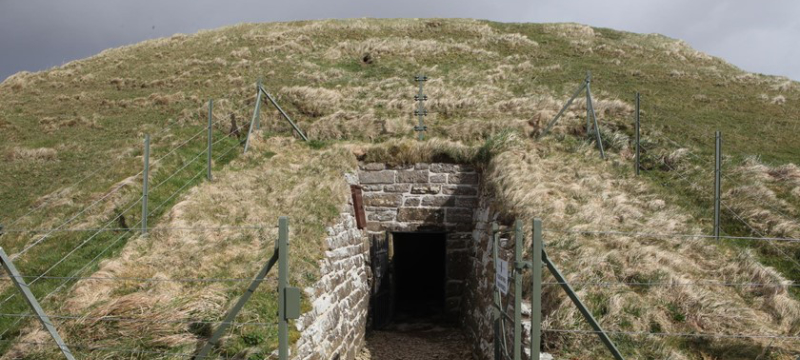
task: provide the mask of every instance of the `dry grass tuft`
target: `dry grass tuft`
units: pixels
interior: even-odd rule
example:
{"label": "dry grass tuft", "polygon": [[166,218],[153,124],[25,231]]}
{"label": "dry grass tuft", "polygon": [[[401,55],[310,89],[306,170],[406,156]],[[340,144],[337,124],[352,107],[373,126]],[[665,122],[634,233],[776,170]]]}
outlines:
{"label": "dry grass tuft", "polygon": [[394,139],[381,144],[357,149],[358,160],[369,162],[379,162],[391,165],[400,165],[425,162],[468,163],[474,163],[478,160],[479,150],[474,147],[466,146],[461,143],[439,138],[433,138],[423,142],[408,139],[400,140]]}
{"label": "dry grass tuft", "polygon": [[332,114],[321,118],[308,127],[308,136],[315,139],[322,140],[337,140],[362,138],[372,140],[382,135],[397,135],[399,131],[406,132],[414,127],[411,124],[399,129],[395,126],[390,125],[388,120],[379,121],[373,112],[362,113],[339,110]]}
{"label": "dry grass tuft", "polygon": [[[551,256],[571,282],[654,282],[672,284],[698,281],[743,282],[763,282],[777,285],[769,288],[723,288],[714,286],[598,287],[578,287],[579,296],[595,309],[602,307],[601,321],[608,330],[651,332],[655,328],[666,332],[753,333],[795,334],[800,328],[800,304],[788,294],[787,281],[775,271],[760,264],[751,252],[736,252],[715,246],[703,240],[634,238],[623,236],[582,236],[547,232],[545,240]],[[699,233],[700,229],[690,225],[691,217],[654,196],[646,184],[637,180],[608,175],[608,164],[594,164],[591,157],[574,157],[552,150],[559,144],[546,142],[536,145],[519,144],[496,156],[491,162],[485,176],[501,207],[512,218],[542,218],[546,230],[566,229],[638,231]],[[559,288],[545,289],[545,325],[552,328],[572,328],[582,322],[580,314]],[[661,338],[641,338],[640,346],[632,350],[642,357],[668,358],[681,352],[663,346]],[[546,341],[548,347],[576,349],[588,359],[601,349],[585,344],[581,338],[552,335]],[[797,344],[782,344],[784,348],[797,350]],[[742,340],[766,346],[768,341]]]}
{"label": "dry grass tuft", "polygon": [[26,71],[22,71],[14,74],[5,79],[0,85],[0,86],[7,87],[14,92],[19,92],[27,87],[32,81],[35,75]]}
{"label": "dry grass tuft", "polygon": [[57,150],[50,148],[37,148],[33,149],[27,148],[14,147],[7,152],[5,156],[7,161],[37,162],[56,161],[58,153]]}
{"label": "dry grass tuft", "polygon": [[791,194],[791,189],[800,186],[800,170],[796,165],[791,164],[773,167],[761,163],[759,159],[752,157],[746,160],[742,165],[736,167],[731,171],[731,175],[738,179],[736,186],[729,189],[724,195],[725,203],[740,215],[744,217],[750,225],[760,232],[777,236],[800,237],[800,224],[797,220],[797,209],[790,203],[780,198],[776,192],[780,188]]}
{"label": "dry grass tuft", "polygon": [[394,37],[386,38],[370,38],[366,40],[358,41],[348,40],[328,49],[324,56],[328,59],[335,60],[346,58],[363,59],[367,53],[377,62],[384,56],[400,57],[408,61],[415,61],[416,58],[443,55],[461,54],[475,56],[479,59],[484,58],[493,58],[498,55],[494,52],[457,42],[445,42],[429,39],[422,40]]}
{"label": "dry grass tuft", "polygon": [[281,89],[281,94],[304,115],[312,117],[317,117],[333,113],[336,109],[342,100],[342,95],[337,91],[319,87],[294,86],[292,87],[285,87]]}
{"label": "dry grass tuft", "polygon": [[[356,168],[355,157],[344,148],[338,147],[318,152],[286,138],[264,139],[256,135],[247,157],[234,161],[226,171],[218,172],[214,182],[204,183],[193,189],[165,216],[164,226],[186,228],[264,224],[263,230],[231,229],[192,231],[160,231],[154,228],[149,236],[131,240],[116,259],[104,261],[92,277],[164,278],[250,278],[261,268],[272,251],[277,233],[277,218],[283,215],[290,216],[290,235],[292,243],[292,283],[302,287],[310,285],[318,276],[317,262],[324,251],[325,226],[337,221],[349,198],[349,188],[342,175]],[[219,283],[108,281],[86,279],[76,283],[61,310],[66,313],[81,314],[83,318],[61,322],[60,329],[68,341],[76,339],[99,346],[127,346],[173,349],[191,353],[199,339],[192,326],[181,321],[217,321],[245,289],[247,283]],[[262,284],[253,301],[263,306],[275,302],[273,292],[276,282],[274,271],[266,284]],[[247,306],[237,321],[274,322],[274,315],[261,313],[258,306]],[[20,344],[8,354],[28,354],[42,350]],[[143,321],[112,322],[92,320],[104,317],[130,318]],[[26,334],[37,334],[28,328]]]}
{"label": "dry grass tuft", "polygon": [[573,23],[561,23],[559,24],[548,24],[544,26],[545,31],[556,34],[562,37],[584,39],[590,39],[595,38],[596,34],[593,28],[585,25]]}
{"label": "dry grass tuft", "polygon": [[185,94],[181,91],[171,94],[166,94],[156,93],[152,94],[147,98],[152,105],[161,106],[167,106],[184,101],[186,98]]}
{"label": "dry grass tuft", "polygon": [[101,116],[95,113],[90,117],[83,116],[61,117],[44,117],[39,120],[39,125],[47,134],[64,128],[81,127],[91,129],[101,129],[104,127],[100,124]]}

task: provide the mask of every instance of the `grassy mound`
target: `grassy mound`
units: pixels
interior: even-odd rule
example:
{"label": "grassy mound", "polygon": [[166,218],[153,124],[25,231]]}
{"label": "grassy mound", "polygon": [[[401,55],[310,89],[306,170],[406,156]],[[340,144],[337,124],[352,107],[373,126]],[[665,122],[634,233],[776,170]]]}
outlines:
{"label": "grassy mound", "polygon": [[[136,227],[142,134],[154,134],[153,158],[169,155],[155,166],[151,184],[165,182],[152,196],[164,206],[154,213],[153,224],[205,226],[274,222],[278,215],[291,215],[296,236],[309,246],[300,251],[298,285],[314,280],[324,226],[333,222],[348,192],[340,176],[354,167],[355,158],[393,163],[445,160],[479,163],[510,216],[542,217],[551,228],[694,233],[710,233],[713,132],[719,128],[725,136],[724,233],[729,235],[799,237],[800,175],[794,162],[800,153],[794,137],[800,111],[800,85],[787,79],[747,73],[665,36],[634,34],[573,24],[508,24],[471,20],[373,20],[361,19],[239,25],[191,35],[178,35],[111,50],[43,72],[17,74],[0,84],[0,159],[5,170],[0,173],[0,222],[11,228],[54,228],[79,213],[66,227],[97,227],[114,222],[132,203],[126,225]],[[767,282],[800,281],[800,246],[746,241],[717,244],[693,240],[553,235],[551,253],[577,282]],[[659,288],[586,286],[580,290],[606,327],[617,331],[759,333],[798,335],[797,288]],[[86,333],[88,318],[110,314],[133,317],[217,319],[241,287],[123,283],[85,281],[69,284],[44,307],[57,313],[93,314],[83,319],[60,322],[69,339],[85,340],[91,345],[134,347],[172,353],[190,352],[207,329],[174,324],[154,327],[92,323],[92,334]],[[217,233],[157,232],[145,239],[125,233],[99,235],[51,273],[56,276],[95,273],[124,277],[247,276],[258,269],[274,237],[270,231],[230,231]],[[193,160],[205,147],[206,101],[215,97],[215,138],[220,139],[219,152],[239,146],[235,138],[225,138],[232,117],[240,126],[252,115],[255,81],[258,77],[313,140],[309,146],[292,142],[289,128],[272,109],[265,109],[252,154],[240,158],[235,150],[215,162],[217,181],[209,183],[195,177],[205,164]],[[625,352],[636,358],[685,358],[781,356],[797,349],[791,342],[771,344],[760,340],[702,340],[620,336]],[[588,72],[592,71],[595,106],[609,159],[601,162],[584,134],[586,101],[578,99],[547,138],[533,141]],[[27,276],[43,273],[89,235],[57,232],[20,257],[18,265]],[[234,331],[220,353],[260,356],[274,347],[274,332],[241,328]],[[643,95],[644,177],[631,176],[633,91]],[[550,351],[584,359],[603,352],[594,345],[583,347],[581,335],[556,334],[546,340]],[[426,74],[428,142],[421,146],[414,142],[416,74]],[[547,326],[578,328],[581,322],[554,288],[548,294]],[[1,319],[5,338],[44,339],[34,323]],[[0,240],[9,253],[18,253],[42,237],[22,232],[5,234]],[[275,301],[265,294],[243,317],[251,321],[271,312]],[[20,342],[6,353],[45,357],[51,349]],[[40,296],[62,287],[59,281],[44,280],[32,288]],[[25,305],[15,301],[8,311],[21,311]],[[105,356],[98,352],[86,352],[88,358]]]}

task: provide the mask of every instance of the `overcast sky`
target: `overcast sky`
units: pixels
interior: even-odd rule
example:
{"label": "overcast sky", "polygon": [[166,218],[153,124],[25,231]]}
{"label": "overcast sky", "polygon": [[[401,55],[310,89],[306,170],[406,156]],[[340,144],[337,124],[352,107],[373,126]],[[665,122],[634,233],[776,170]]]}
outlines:
{"label": "overcast sky", "polygon": [[684,40],[697,49],[723,58],[747,71],[787,76],[800,81],[800,1],[794,0],[489,0],[406,0],[399,1],[353,0],[342,1],[312,0],[268,1],[262,0],[46,0],[0,0],[0,80],[20,70],[34,71],[44,69],[98,53],[104,49],[179,33],[188,33],[243,22],[264,22],[309,19],[369,17],[457,17],[485,19],[508,22],[574,22],[642,33],[659,33]]}

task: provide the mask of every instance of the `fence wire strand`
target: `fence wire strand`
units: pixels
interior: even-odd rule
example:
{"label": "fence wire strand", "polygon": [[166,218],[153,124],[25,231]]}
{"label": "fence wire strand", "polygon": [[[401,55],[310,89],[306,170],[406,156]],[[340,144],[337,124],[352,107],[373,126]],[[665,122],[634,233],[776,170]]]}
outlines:
{"label": "fence wire strand", "polygon": [[[666,332],[646,332],[624,331],[613,331],[605,330],[605,334],[616,335],[645,336],[678,337],[690,337],[713,338],[725,338],[748,339],[770,339],[793,340],[800,340],[800,336],[784,335],[752,334],[733,334],[711,333],[688,333]],[[560,329],[543,328],[542,332],[566,333],[585,334],[597,334],[601,333],[600,331],[588,330]]]}
{"label": "fence wire strand", "polygon": [[[153,355],[175,356],[191,358],[207,358],[231,360],[240,359],[242,358],[237,356],[231,357],[227,357],[219,355],[209,355],[202,357],[198,357],[199,355],[195,354],[171,352],[131,348],[109,347],[101,347],[70,343],[64,345],[72,350],[73,349],[79,349],[79,351],[91,352],[95,351],[106,352],[128,353],[134,355],[144,354]],[[44,346],[52,346],[56,348],[60,348],[57,344],[44,342],[18,341],[11,339],[0,339],[0,341],[7,342],[12,342],[20,344]]]}

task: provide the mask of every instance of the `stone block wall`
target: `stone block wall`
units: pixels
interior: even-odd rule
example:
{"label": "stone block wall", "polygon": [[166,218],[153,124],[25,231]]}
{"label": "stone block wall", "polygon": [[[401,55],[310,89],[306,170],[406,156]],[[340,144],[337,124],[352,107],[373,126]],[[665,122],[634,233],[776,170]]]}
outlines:
{"label": "stone block wall", "polygon": [[446,310],[450,318],[459,322],[465,281],[470,270],[470,263],[468,250],[471,246],[473,219],[478,203],[480,175],[473,167],[465,165],[442,163],[422,163],[393,167],[388,167],[381,163],[362,163],[359,167],[359,182],[362,187],[368,232],[382,234],[387,231],[394,232],[446,232],[446,281],[445,285]]}
{"label": "stone block wall", "polygon": [[341,214],[340,222],[328,228],[328,236],[325,241],[327,247],[324,258],[320,265],[321,278],[312,287],[305,289],[305,295],[311,302],[313,308],[294,323],[301,335],[296,344],[296,353],[291,358],[299,360],[328,360],[336,358],[343,360],[353,360],[364,345],[364,339],[370,292],[368,262],[369,247],[364,233],[356,227],[354,214]]}
{"label": "stone block wall", "polygon": [[479,174],[471,167],[464,165],[437,163],[430,164],[422,163],[412,165],[387,168],[384,164],[376,163],[360,164],[359,182],[362,187],[368,230],[376,232],[386,231],[405,232],[427,231],[464,232],[471,232],[473,214],[478,202]]}
{"label": "stone block wall", "polygon": [[475,358],[481,360],[489,360],[493,358],[493,292],[495,284],[495,267],[492,255],[492,246],[491,242],[492,230],[492,222],[497,218],[498,213],[493,207],[492,199],[482,196],[479,202],[479,209],[476,213],[474,230],[471,234],[469,253],[469,272],[465,285],[463,322],[466,334],[470,338]]}
{"label": "stone block wall", "polygon": [[[495,288],[495,267],[491,242],[492,230],[492,223],[500,217],[499,205],[488,194],[481,194],[478,207],[475,216],[475,223],[469,244],[469,269],[467,279],[464,285],[463,308],[463,323],[466,335],[470,338],[474,357],[479,360],[490,360],[494,358],[493,299]],[[523,360],[530,359],[531,306],[529,299],[522,299],[522,326]],[[503,296],[503,302],[507,314],[513,314],[514,310],[513,298],[514,288],[514,282],[509,279],[509,293]],[[513,263],[514,255],[513,250],[514,246],[513,235],[498,253],[501,258]],[[507,320],[505,331],[507,344],[513,344],[513,322]],[[541,359],[552,359],[551,355],[542,352]],[[512,224],[505,224],[508,228]],[[530,223],[523,226],[529,227]]]}

